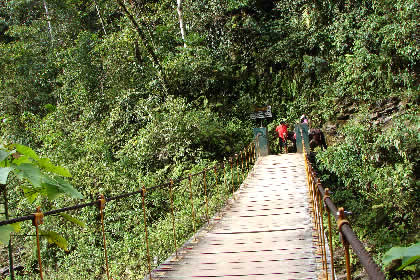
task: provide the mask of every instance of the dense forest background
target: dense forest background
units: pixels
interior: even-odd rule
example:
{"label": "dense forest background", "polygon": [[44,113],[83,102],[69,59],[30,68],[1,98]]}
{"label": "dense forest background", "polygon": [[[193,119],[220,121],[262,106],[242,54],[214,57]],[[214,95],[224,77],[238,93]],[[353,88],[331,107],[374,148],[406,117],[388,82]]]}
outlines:
{"label": "dense forest background", "polygon": [[[379,263],[386,250],[394,246],[407,246],[418,241],[419,173],[419,63],[420,53],[419,2],[415,0],[300,1],[296,0],[205,0],[201,1],[149,0],[7,0],[0,3],[0,127],[2,144],[19,143],[30,146],[40,154],[68,168],[72,174],[71,183],[88,199],[94,199],[100,193],[111,195],[137,189],[144,183],[151,185],[183,176],[212,162],[223,159],[240,150],[251,141],[253,122],[248,118],[255,106],[271,105],[274,117],[268,124],[270,134],[281,119],[293,125],[304,112],[309,116],[312,126],[325,130],[329,147],[326,151],[315,150],[318,171],[325,184],[333,190],[334,202],[352,212],[351,224]],[[87,229],[81,230],[59,221],[51,222],[53,229],[64,231],[70,248],[67,252],[45,243],[42,252],[51,279],[103,279],[100,244],[101,239],[90,234],[98,231],[94,209],[77,213],[87,224]],[[143,232],[126,219],[140,208],[134,199],[109,211],[119,212],[107,216],[111,225],[110,250],[112,274],[118,279],[140,279],[146,269],[144,252],[133,251],[134,244],[142,244]],[[159,202],[163,193],[155,192],[148,216],[157,225],[151,235],[162,243],[153,247],[156,264],[170,253],[168,206]],[[13,217],[29,213],[40,203],[54,209],[78,201],[61,198],[49,202],[40,197],[31,204],[23,198],[22,181],[12,177],[7,187]],[[22,237],[16,250],[17,261],[23,268],[18,279],[34,279],[36,263],[32,239]],[[414,277],[414,271],[397,272],[387,267],[389,276],[399,279]],[[0,268],[7,266],[6,248],[1,247]],[[185,238],[192,229],[186,228],[180,238]]]}

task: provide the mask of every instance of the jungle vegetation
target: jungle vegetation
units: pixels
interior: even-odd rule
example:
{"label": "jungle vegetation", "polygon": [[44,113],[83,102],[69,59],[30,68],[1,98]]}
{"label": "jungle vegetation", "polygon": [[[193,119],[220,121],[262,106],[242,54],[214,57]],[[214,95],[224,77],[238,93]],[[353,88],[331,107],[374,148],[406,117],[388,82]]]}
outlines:
{"label": "jungle vegetation", "polygon": [[[353,213],[350,219],[353,227],[377,261],[382,264],[382,256],[393,246],[407,247],[419,241],[419,143],[419,65],[420,53],[419,2],[415,0],[306,0],[91,0],[6,0],[0,2],[0,124],[2,152],[18,143],[30,147],[39,159],[49,158],[49,167],[65,176],[80,195],[52,197],[42,195],[30,197],[24,190],[31,183],[12,173],[8,178],[7,189],[12,218],[33,212],[37,205],[52,209],[80,202],[80,196],[92,201],[100,193],[108,196],[138,189],[143,184],[154,185],[198,170],[208,164],[229,157],[251,142],[253,122],[248,116],[255,106],[271,105],[274,117],[267,124],[271,134],[281,119],[293,125],[303,113],[308,114],[312,127],[324,128],[329,146],[326,151],[316,150],[316,165],[325,185],[332,189],[334,202]],[[65,250],[43,240],[42,254],[50,279],[77,279],[82,274],[87,279],[104,279],[100,234],[91,235],[99,231],[95,209],[77,212],[81,228],[59,219],[49,221],[49,230],[62,233],[67,242]],[[137,229],[129,218],[139,211],[139,201],[132,199],[123,204],[110,206],[108,218],[112,274],[121,279],[141,279],[146,270],[144,250],[132,250],[144,238],[142,229]],[[147,215],[154,225],[150,236],[161,243],[152,248],[155,262],[163,261],[171,251],[169,209],[163,201],[164,191],[155,191]],[[15,279],[35,279],[37,264],[31,237],[16,237],[15,262],[23,267]],[[418,262],[399,272],[397,266],[384,266],[390,279],[414,279],[419,271]],[[0,269],[7,266],[7,247],[0,245]],[[192,229],[187,226],[181,230],[180,241],[188,237]],[[22,232],[33,233],[33,227],[22,225]],[[221,202],[216,194],[210,203],[215,207]],[[180,219],[189,219],[188,208]]]}

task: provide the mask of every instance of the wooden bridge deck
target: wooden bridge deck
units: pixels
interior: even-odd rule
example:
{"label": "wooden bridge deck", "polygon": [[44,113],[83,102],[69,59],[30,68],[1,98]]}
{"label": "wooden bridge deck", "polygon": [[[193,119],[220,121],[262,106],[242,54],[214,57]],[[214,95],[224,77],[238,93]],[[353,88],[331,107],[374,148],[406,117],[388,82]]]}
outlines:
{"label": "wooden bridge deck", "polygon": [[260,158],[255,166],[253,171],[236,194],[236,200],[228,206],[216,217],[212,221],[208,227],[202,229],[197,236],[197,242],[190,240],[179,250],[178,259],[173,258],[168,260],[152,272],[152,279],[212,279],[216,278],[231,279],[318,279],[318,264],[312,223],[307,192],[307,185],[303,154],[288,154],[279,156],[273,155]]}

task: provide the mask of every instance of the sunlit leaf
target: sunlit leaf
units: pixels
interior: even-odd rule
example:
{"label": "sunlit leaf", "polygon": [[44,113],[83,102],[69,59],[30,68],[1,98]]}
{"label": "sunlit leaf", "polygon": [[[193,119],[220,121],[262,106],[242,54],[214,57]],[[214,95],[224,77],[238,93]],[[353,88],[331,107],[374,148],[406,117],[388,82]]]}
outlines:
{"label": "sunlit leaf", "polygon": [[39,158],[37,154],[29,147],[23,145],[17,144],[16,145],[16,151],[20,153],[21,154],[25,155],[35,160],[39,160]]}
{"label": "sunlit leaf", "polygon": [[60,166],[56,166],[53,164],[51,162],[48,158],[42,158],[38,161],[38,165],[42,168],[48,171],[64,177],[71,177],[71,175],[69,171],[65,168]]}
{"label": "sunlit leaf", "polygon": [[47,238],[48,243],[52,244],[56,244],[57,246],[65,251],[68,251],[68,244],[67,240],[56,232],[52,231],[42,231],[41,229],[40,234],[43,236]]}
{"label": "sunlit leaf", "polygon": [[52,178],[44,175],[43,180],[43,185],[45,193],[50,199],[54,199],[57,195],[62,194],[67,194],[75,198],[79,198],[79,199],[83,198],[83,195],[79,192],[69,183],[63,179],[57,176],[56,176]]}
{"label": "sunlit leaf", "polygon": [[20,165],[23,163],[32,163],[32,162],[28,156],[22,155],[24,156],[20,156],[19,158],[13,160],[13,164]]}
{"label": "sunlit leaf", "polygon": [[74,224],[76,224],[83,228],[86,227],[86,224],[82,221],[72,216],[65,213],[60,213],[59,215],[63,217],[65,219],[69,221]]}

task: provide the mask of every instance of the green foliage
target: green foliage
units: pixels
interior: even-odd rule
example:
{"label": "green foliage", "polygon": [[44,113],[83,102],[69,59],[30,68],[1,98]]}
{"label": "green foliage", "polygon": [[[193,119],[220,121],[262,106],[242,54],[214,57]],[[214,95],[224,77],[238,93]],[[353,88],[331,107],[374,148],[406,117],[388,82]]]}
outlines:
{"label": "green foliage", "polygon": [[[62,176],[71,177],[70,171],[63,167],[53,165],[48,158],[40,158],[33,149],[27,146],[19,144],[6,145],[8,146],[0,145],[0,184],[10,184],[9,173],[13,173],[18,180],[29,183],[22,186],[23,193],[28,201],[32,203],[40,196],[45,196],[50,200],[54,200],[60,195],[64,194],[71,197],[80,199],[83,198],[82,194],[66,181],[59,177]],[[9,240],[12,231],[18,232],[20,228],[19,224],[0,226],[0,242],[6,244]],[[56,234],[54,235],[49,233],[49,241],[56,244],[61,248],[65,248],[64,238]],[[77,220],[72,220],[70,216],[66,218],[74,223]],[[56,174],[61,176],[51,176],[48,173]]]}
{"label": "green foliage", "polygon": [[417,169],[419,165],[419,151],[418,116],[414,111],[409,110],[405,112],[394,116],[390,124],[385,128],[372,125],[362,110],[359,117],[354,119],[341,128],[340,135],[344,140],[318,154],[317,159],[321,170],[332,175],[339,180],[330,187],[333,191],[334,202],[346,209],[353,212],[352,225],[362,238],[368,238],[374,251],[383,252],[389,248],[389,244],[405,244],[416,232],[416,208],[412,206],[417,204],[420,198],[417,191],[418,187]]}
{"label": "green foliage", "polygon": [[[13,172],[16,177],[21,180],[27,181],[30,185],[24,185],[23,188],[25,196],[31,203],[40,195],[46,195],[51,201],[61,194],[66,194],[72,197],[82,199],[83,195],[70,184],[64,180],[59,176],[71,177],[71,174],[67,169],[60,166],[53,165],[48,158],[41,158],[29,147],[19,144],[7,146],[1,146],[1,156],[3,159],[0,163],[0,173],[1,179],[0,183],[6,184],[10,172]],[[48,173],[57,174],[58,176],[53,176],[47,175]]]}
{"label": "green foliage", "polygon": [[[363,238],[371,241],[373,253],[380,255],[392,244],[406,244],[411,242],[415,221],[414,205],[418,205],[418,128],[412,124],[418,123],[418,71],[420,54],[417,41],[419,4],[417,0],[399,1],[313,1],[185,0],[183,7],[187,47],[183,47],[176,15],[176,1],[124,1],[146,37],[140,38],[115,1],[45,1],[50,14],[47,18],[43,1],[7,1],[0,5],[0,128],[4,141],[31,145],[39,154],[23,146],[0,148],[0,183],[7,182],[14,216],[34,211],[20,195],[22,189],[27,199],[54,207],[67,203],[64,196],[95,198],[100,193],[110,195],[138,189],[141,184],[155,185],[199,171],[210,162],[227,158],[250,141],[252,124],[249,120],[249,113],[255,105],[271,105],[276,123],[282,118],[292,125],[303,112],[309,115],[313,126],[336,121],[346,109],[359,114],[344,126],[342,118],[336,122],[340,128],[336,144],[317,156],[324,176],[336,181],[334,199],[355,213],[355,227]],[[100,278],[102,274],[99,230],[95,210],[85,210],[78,212],[79,221],[72,217],[50,221],[47,232],[65,232],[68,253],[44,245],[43,254],[48,266],[61,267],[63,271],[51,272],[52,279]],[[123,273],[126,279],[135,279],[135,271],[144,271],[144,237],[141,230],[133,227],[129,221],[140,224],[138,199],[122,205],[109,204],[109,230],[107,238],[111,238],[112,269]],[[161,189],[150,193],[147,200],[147,214],[153,228],[151,236],[163,246],[155,245],[155,256],[162,261],[172,249],[167,190]],[[183,239],[192,230],[186,185],[176,187],[184,192],[175,198],[181,226],[178,230]],[[393,120],[386,125],[375,125],[372,116],[389,98],[397,98],[402,105],[388,114]],[[226,190],[215,188],[211,202],[215,206],[221,204]],[[24,260],[24,248],[22,244],[22,262],[31,267],[30,260]],[[203,193],[197,177],[195,193]],[[155,69],[160,64],[165,83]],[[81,231],[73,228],[73,224],[86,225]],[[56,165],[51,162],[60,162],[73,172]],[[197,198],[196,205],[202,209],[203,200]],[[78,192],[69,183],[83,187]],[[19,158],[12,157],[15,152],[22,154]],[[28,268],[27,279],[33,276]],[[157,55],[153,60],[150,49]],[[79,264],[82,257],[87,263]],[[58,240],[50,236],[47,241]]]}

